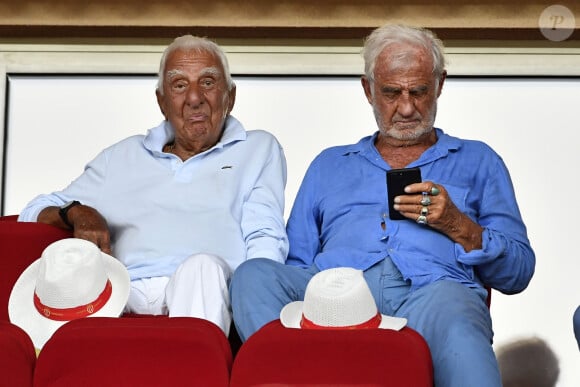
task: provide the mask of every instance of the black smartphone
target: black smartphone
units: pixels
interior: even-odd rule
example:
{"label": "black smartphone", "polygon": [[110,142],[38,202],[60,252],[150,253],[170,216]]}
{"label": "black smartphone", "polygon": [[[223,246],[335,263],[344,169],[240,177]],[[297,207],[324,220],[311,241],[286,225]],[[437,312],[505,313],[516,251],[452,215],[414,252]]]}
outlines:
{"label": "black smartphone", "polygon": [[412,168],[394,169],[387,171],[386,179],[388,196],[389,214],[390,220],[399,220],[408,219],[393,208],[394,202],[394,197],[405,194],[404,189],[406,186],[414,183],[418,183],[422,181],[420,169],[417,167]]}

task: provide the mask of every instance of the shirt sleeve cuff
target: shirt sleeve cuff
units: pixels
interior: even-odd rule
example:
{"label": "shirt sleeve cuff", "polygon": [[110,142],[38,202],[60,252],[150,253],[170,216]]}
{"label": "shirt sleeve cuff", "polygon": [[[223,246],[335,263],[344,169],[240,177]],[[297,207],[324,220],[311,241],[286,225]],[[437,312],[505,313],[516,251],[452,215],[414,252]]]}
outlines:
{"label": "shirt sleeve cuff", "polygon": [[466,253],[462,245],[456,244],[456,255],[459,262],[474,266],[491,262],[501,256],[505,250],[505,244],[502,238],[496,233],[485,228],[482,234],[482,248],[470,251]]}

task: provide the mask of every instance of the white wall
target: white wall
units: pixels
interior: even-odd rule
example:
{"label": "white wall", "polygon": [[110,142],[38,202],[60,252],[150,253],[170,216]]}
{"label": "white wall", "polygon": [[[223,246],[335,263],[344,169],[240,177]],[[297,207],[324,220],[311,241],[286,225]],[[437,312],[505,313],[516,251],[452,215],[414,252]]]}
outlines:
{"label": "white wall", "polygon": [[[580,78],[449,78],[439,101],[438,125],[452,135],[484,140],[503,156],[511,172],[519,202],[537,258],[536,274],[529,288],[521,294],[507,297],[494,291],[491,308],[496,332],[496,345],[529,335],[537,335],[547,340],[561,359],[560,386],[573,387],[580,385],[580,354],[572,333],[572,313],[580,301],[578,276],[580,263],[575,244],[577,194],[580,190],[576,170],[580,157],[577,151],[578,105],[580,98]],[[5,166],[4,214],[15,214],[36,194],[61,188],[82,171],[83,165],[105,146],[130,134],[142,133],[162,120],[154,96],[154,77],[59,77],[11,76],[7,112],[7,148]],[[237,77],[238,95],[233,113],[250,128],[270,129],[284,146],[288,161],[287,212],[290,206],[308,163],[323,148],[336,144],[351,143],[375,130],[374,120],[357,77]]]}

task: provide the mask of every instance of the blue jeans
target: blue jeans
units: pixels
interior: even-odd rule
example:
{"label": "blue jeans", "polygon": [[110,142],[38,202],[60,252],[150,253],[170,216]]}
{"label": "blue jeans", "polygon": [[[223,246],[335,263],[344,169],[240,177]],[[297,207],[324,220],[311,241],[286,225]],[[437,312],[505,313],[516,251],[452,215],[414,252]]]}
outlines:
{"label": "blue jeans", "polygon": [[[502,387],[498,366],[491,344],[493,336],[491,317],[485,302],[487,294],[486,289],[473,289],[453,281],[438,281],[414,291],[388,257],[367,270],[364,274],[381,314],[408,318],[408,326],[419,332],[425,339],[429,346],[433,360],[435,385],[441,387]],[[266,323],[279,318],[280,310],[289,302],[303,300],[307,283],[318,270],[315,266],[305,269],[282,264],[266,259],[251,259],[239,266],[232,277],[230,290],[234,321],[238,332],[244,341]]]}

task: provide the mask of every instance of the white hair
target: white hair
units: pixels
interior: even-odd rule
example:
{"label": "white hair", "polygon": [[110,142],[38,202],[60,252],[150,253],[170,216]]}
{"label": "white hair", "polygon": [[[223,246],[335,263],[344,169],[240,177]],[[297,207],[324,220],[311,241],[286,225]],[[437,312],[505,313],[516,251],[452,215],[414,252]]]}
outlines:
{"label": "white hair", "polygon": [[171,53],[177,50],[188,50],[200,52],[207,52],[213,54],[220,62],[224,71],[225,80],[228,90],[230,90],[235,86],[230,73],[227,57],[221,47],[214,42],[206,38],[189,35],[184,35],[175,39],[165,50],[161,58],[158,76],[157,87],[159,93],[163,94],[163,86],[167,59]]}
{"label": "white hair", "polygon": [[442,41],[436,37],[432,31],[423,28],[401,25],[386,25],[376,29],[366,38],[362,53],[364,58],[365,66],[365,75],[371,82],[374,78],[374,71],[377,59],[386,47],[394,44],[405,43],[422,48],[432,55],[433,63],[433,74],[437,80],[440,80],[445,71],[445,64],[444,47]]}

